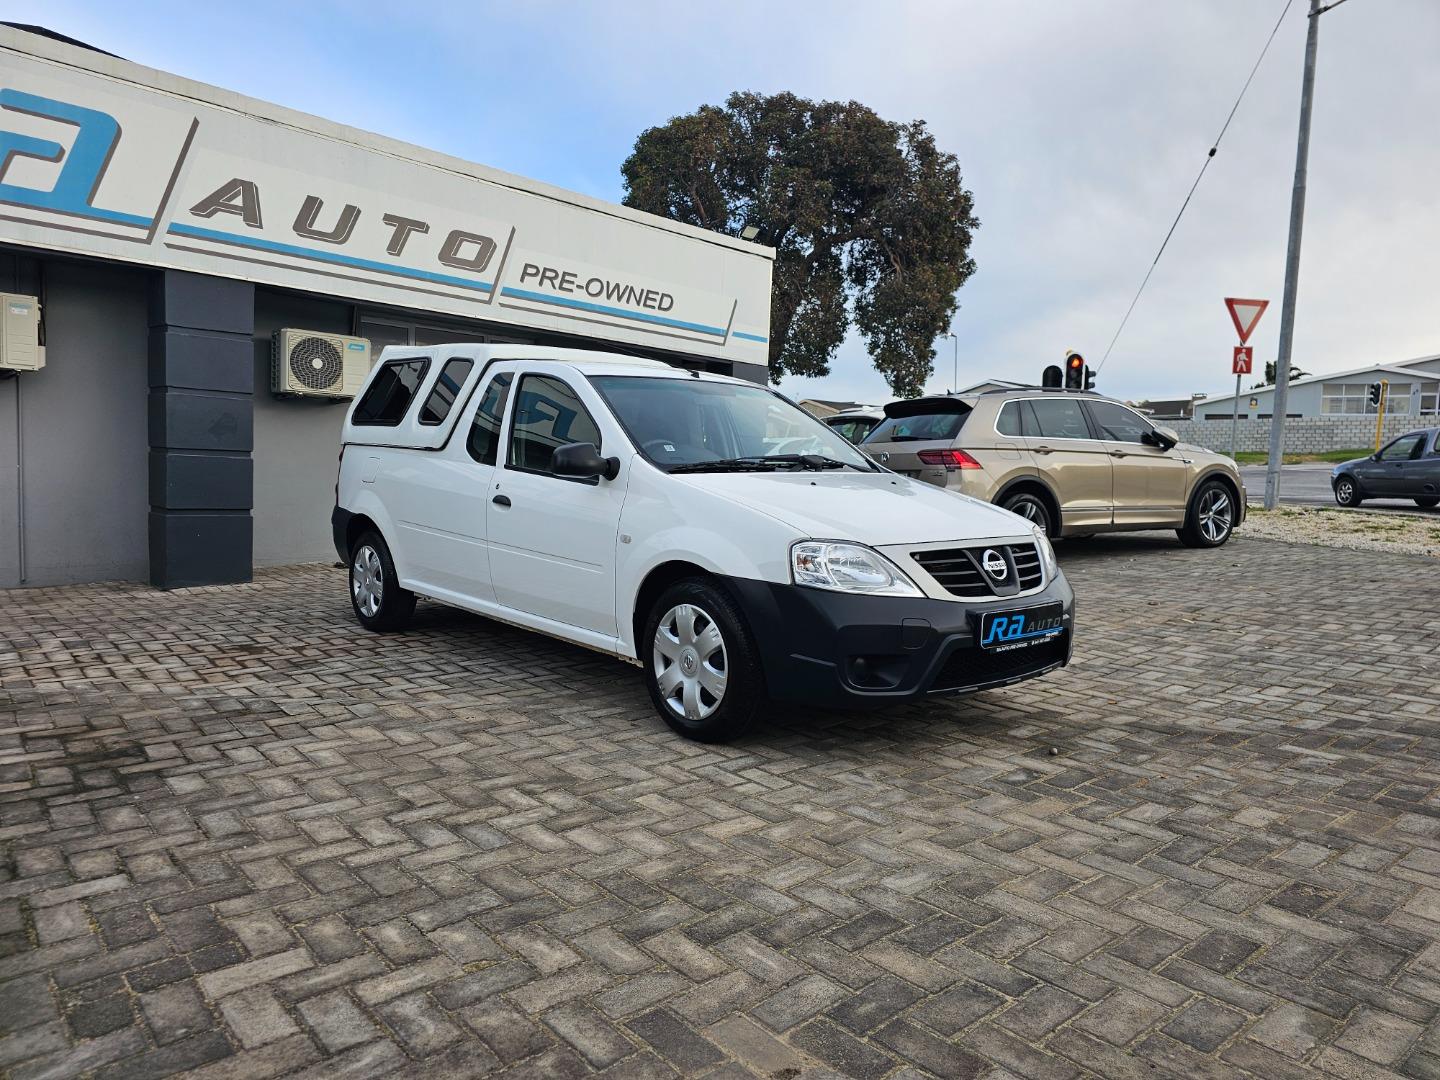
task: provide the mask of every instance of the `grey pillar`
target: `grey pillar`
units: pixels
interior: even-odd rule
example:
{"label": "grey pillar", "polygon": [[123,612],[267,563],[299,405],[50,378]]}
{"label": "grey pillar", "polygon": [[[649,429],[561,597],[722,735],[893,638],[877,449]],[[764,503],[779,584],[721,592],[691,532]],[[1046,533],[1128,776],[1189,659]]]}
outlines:
{"label": "grey pillar", "polygon": [[250,581],[252,577],[254,288],[248,283],[168,270],[159,272],[153,280],[149,316],[149,485],[150,499],[149,540],[151,584],[163,589]]}

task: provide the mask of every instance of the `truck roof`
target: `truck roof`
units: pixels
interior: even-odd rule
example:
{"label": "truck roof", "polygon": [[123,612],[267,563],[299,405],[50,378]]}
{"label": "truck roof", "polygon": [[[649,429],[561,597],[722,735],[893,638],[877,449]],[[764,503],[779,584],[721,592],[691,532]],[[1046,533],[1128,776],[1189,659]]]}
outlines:
{"label": "truck roof", "polygon": [[571,366],[586,375],[623,374],[630,376],[671,377],[688,373],[693,376],[713,381],[746,382],[727,376],[704,372],[696,372],[655,359],[606,351],[504,343],[470,343],[459,342],[440,345],[420,346],[386,345],[376,361],[376,366],[390,359],[421,356],[446,357],[469,357],[482,364],[491,360],[553,361]]}

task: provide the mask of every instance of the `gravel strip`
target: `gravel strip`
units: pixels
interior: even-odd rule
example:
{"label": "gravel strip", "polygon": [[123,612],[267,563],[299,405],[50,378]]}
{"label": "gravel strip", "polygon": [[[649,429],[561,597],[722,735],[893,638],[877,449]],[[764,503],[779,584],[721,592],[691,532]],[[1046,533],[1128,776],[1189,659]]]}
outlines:
{"label": "gravel strip", "polygon": [[1251,507],[1237,535],[1253,539],[1274,540],[1360,550],[1418,554],[1440,558],[1440,515],[1430,518],[1318,507],[1284,507],[1271,511]]}

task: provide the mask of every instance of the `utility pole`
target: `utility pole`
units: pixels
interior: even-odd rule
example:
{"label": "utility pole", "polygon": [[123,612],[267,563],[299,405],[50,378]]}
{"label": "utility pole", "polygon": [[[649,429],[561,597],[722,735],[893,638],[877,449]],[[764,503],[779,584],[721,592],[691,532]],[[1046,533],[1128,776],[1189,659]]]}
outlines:
{"label": "utility pole", "polygon": [[1321,0],[1310,0],[1294,183],[1293,187],[1277,362],[1265,487],[1264,506],[1268,510],[1274,509],[1278,501],[1294,324],[1307,177],[1309,143],[1318,39],[1318,19],[1321,13],[1345,0],[1322,6]]}
{"label": "utility pole", "polygon": [[952,332],[944,335],[943,336],[952,340],[954,344],[954,361],[951,393],[958,392],[958,335]]}

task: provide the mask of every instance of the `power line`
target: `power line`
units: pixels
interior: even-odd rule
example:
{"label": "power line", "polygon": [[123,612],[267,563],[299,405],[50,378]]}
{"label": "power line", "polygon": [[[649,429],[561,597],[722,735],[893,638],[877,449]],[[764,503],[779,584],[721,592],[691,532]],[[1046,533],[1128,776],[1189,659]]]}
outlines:
{"label": "power line", "polygon": [[1286,0],[1285,5],[1236,99],[1219,133],[1214,140],[1198,173],[1140,286],[1096,369],[1097,373],[1102,369],[1125,327],[1179,223],[1234,117],[1241,102],[1294,0]]}

